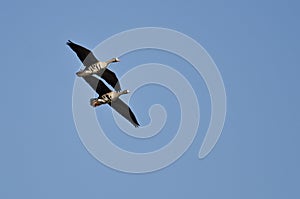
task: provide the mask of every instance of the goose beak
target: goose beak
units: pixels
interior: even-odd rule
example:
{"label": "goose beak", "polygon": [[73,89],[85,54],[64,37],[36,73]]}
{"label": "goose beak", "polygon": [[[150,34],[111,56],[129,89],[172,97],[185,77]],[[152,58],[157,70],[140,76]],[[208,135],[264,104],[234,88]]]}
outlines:
{"label": "goose beak", "polygon": [[120,62],[120,59],[118,58],[116,58],[116,62]]}

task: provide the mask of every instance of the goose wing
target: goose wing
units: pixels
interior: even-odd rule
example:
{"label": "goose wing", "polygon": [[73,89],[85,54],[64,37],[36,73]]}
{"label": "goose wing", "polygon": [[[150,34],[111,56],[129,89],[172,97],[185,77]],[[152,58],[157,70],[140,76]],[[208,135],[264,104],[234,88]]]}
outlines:
{"label": "goose wing", "polygon": [[109,104],[109,105],[125,118],[136,127],[140,126],[134,114],[130,108],[129,108],[127,104],[125,104],[122,100],[118,98],[118,99]]}
{"label": "goose wing", "polygon": [[111,90],[99,79],[93,76],[85,76],[87,77],[83,77],[83,78],[93,89],[94,90],[98,93],[99,97],[103,95],[104,94],[111,92]]}
{"label": "goose wing", "polygon": [[98,76],[102,78],[109,84],[117,91],[120,91],[121,89],[120,84],[117,77],[115,73],[108,69],[107,69],[102,72],[97,73]]}
{"label": "goose wing", "polygon": [[[97,58],[96,58],[92,52],[84,47],[74,43],[72,41],[68,40],[68,41],[66,44],[76,53],[78,57],[81,61],[86,67],[98,62]],[[105,72],[99,72],[97,75],[102,78],[109,84],[117,91],[120,91],[121,89],[120,84],[117,77],[115,73],[108,69],[107,69],[103,71]]]}
{"label": "goose wing", "polygon": [[68,42],[66,44],[76,53],[78,57],[84,65],[85,66],[89,66],[93,64],[98,62],[97,58],[94,55],[89,49],[87,49],[84,47],[72,42],[73,41],[68,40]]}

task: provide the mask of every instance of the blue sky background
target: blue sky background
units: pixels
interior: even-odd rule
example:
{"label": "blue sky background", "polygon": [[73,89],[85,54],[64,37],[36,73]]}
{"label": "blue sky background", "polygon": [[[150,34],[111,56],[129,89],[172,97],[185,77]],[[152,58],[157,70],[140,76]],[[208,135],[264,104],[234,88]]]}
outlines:
{"label": "blue sky background", "polygon": [[[30,1],[4,1],[0,8],[1,67],[0,140],[0,198],[74,198],[245,198],[299,198],[300,161],[299,156],[299,132],[300,124],[299,107],[300,95],[299,90],[300,54],[299,1],[273,1],[269,0],[239,1],[235,0],[223,1],[87,1],[42,2]],[[200,85],[196,89],[201,108],[201,125],[197,136],[191,147],[177,162],[162,170],[152,173],[135,175],[118,172],[101,164],[88,153],[80,141],[72,118],[72,92],[75,74],[81,64],[75,55],[64,43],[70,39],[83,45],[92,48],[113,34],[133,28],[155,26],[169,28],[179,31],[191,37],[201,44],[213,58],[221,73],[226,87],[228,106],[226,122],[221,138],[212,152],[203,161],[196,158],[209,121],[209,98],[202,80],[189,69],[182,69],[187,63],[171,55],[149,50],[141,52],[131,53],[122,57],[122,62],[111,67],[120,76],[135,65],[152,62],[160,62],[170,65],[189,76],[193,85]],[[114,142],[129,150],[142,151],[160,147],[170,138],[176,123],[178,110],[173,111],[160,140],[145,141],[141,144],[117,133],[109,136]],[[176,108],[176,100],[167,103],[172,94],[159,88],[153,87],[138,91],[131,101],[142,125],[148,123],[147,108],[154,99],[146,94],[152,91],[163,93],[161,103],[166,105],[166,109],[172,111]],[[109,111],[108,107],[98,108],[98,117]],[[142,99],[144,106],[137,99]]]}

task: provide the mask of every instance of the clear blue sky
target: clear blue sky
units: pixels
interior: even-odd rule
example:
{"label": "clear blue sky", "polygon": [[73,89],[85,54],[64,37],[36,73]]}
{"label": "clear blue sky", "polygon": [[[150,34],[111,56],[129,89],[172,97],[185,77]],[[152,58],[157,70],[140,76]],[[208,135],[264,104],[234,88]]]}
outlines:
{"label": "clear blue sky", "polygon": [[[299,91],[300,43],[299,11],[300,6],[298,1],[273,1],[269,0],[257,1],[155,1],[64,1],[48,2],[30,1],[3,1],[0,10],[1,65],[0,142],[0,198],[12,199],[19,198],[73,198],[203,198],[254,199],[299,198],[300,158],[299,136],[300,122],[299,109],[300,95]],[[72,91],[76,73],[81,63],[64,43],[69,39],[91,48],[112,35],[132,28],[154,26],[169,28],[179,31],[191,37],[201,44],[213,58],[221,73],[226,87],[228,105],[226,123],[219,141],[211,153],[203,161],[196,158],[209,120],[209,98],[203,84],[196,96],[203,97],[200,103],[203,123],[194,142],[187,152],[176,162],[170,166],[157,172],[136,175],[119,172],[102,165],[87,152],[80,140],[75,127],[72,114]],[[119,67],[115,65],[111,67],[118,75],[122,75],[134,65],[161,61],[177,68],[180,61],[168,60],[168,55],[160,56],[157,51],[131,53],[123,57]],[[128,140],[132,145],[126,146],[125,136],[107,135],[116,142],[132,150],[143,151],[145,146],[149,150],[162,144],[158,141],[140,143]],[[139,104],[139,96],[149,106],[147,99],[141,90],[132,102],[142,124],[149,122],[145,107]],[[169,139],[168,128],[173,129],[171,121],[164,130],[163,142]],[[168,92],[164,92],[161,102],[167,106]],[[104,107],[99,113],[99,117],[110,109]],[[199,81],[191,77],[190,81]],[[184,72],[192,74],[192,70]]]}

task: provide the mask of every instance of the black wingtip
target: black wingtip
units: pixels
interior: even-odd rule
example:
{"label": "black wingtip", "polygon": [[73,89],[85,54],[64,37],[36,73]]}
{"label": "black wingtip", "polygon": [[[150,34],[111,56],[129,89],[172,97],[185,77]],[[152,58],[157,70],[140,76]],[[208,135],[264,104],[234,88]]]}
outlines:
{"label": "black wingtip", "polygon": [[68,45],[72,44],[73,42],[70,40],[69,40],[65,43]]}
{"label": "black wingtip", "polygon": [[140,126],[140,124],[136,121],[137,122],[133,121],[131,122],[135,128],[139,128]]}
{"label": "black wingtip", "polygon": [[132,111],[129,109],[130,118],[132,119],[132,123],[137,129],[140,125]]}
{"label": "black wingtip", "polygon": [[140,125],[138,121],[136,119],[136,125],[135,126],[136,128],[140,127]]}

